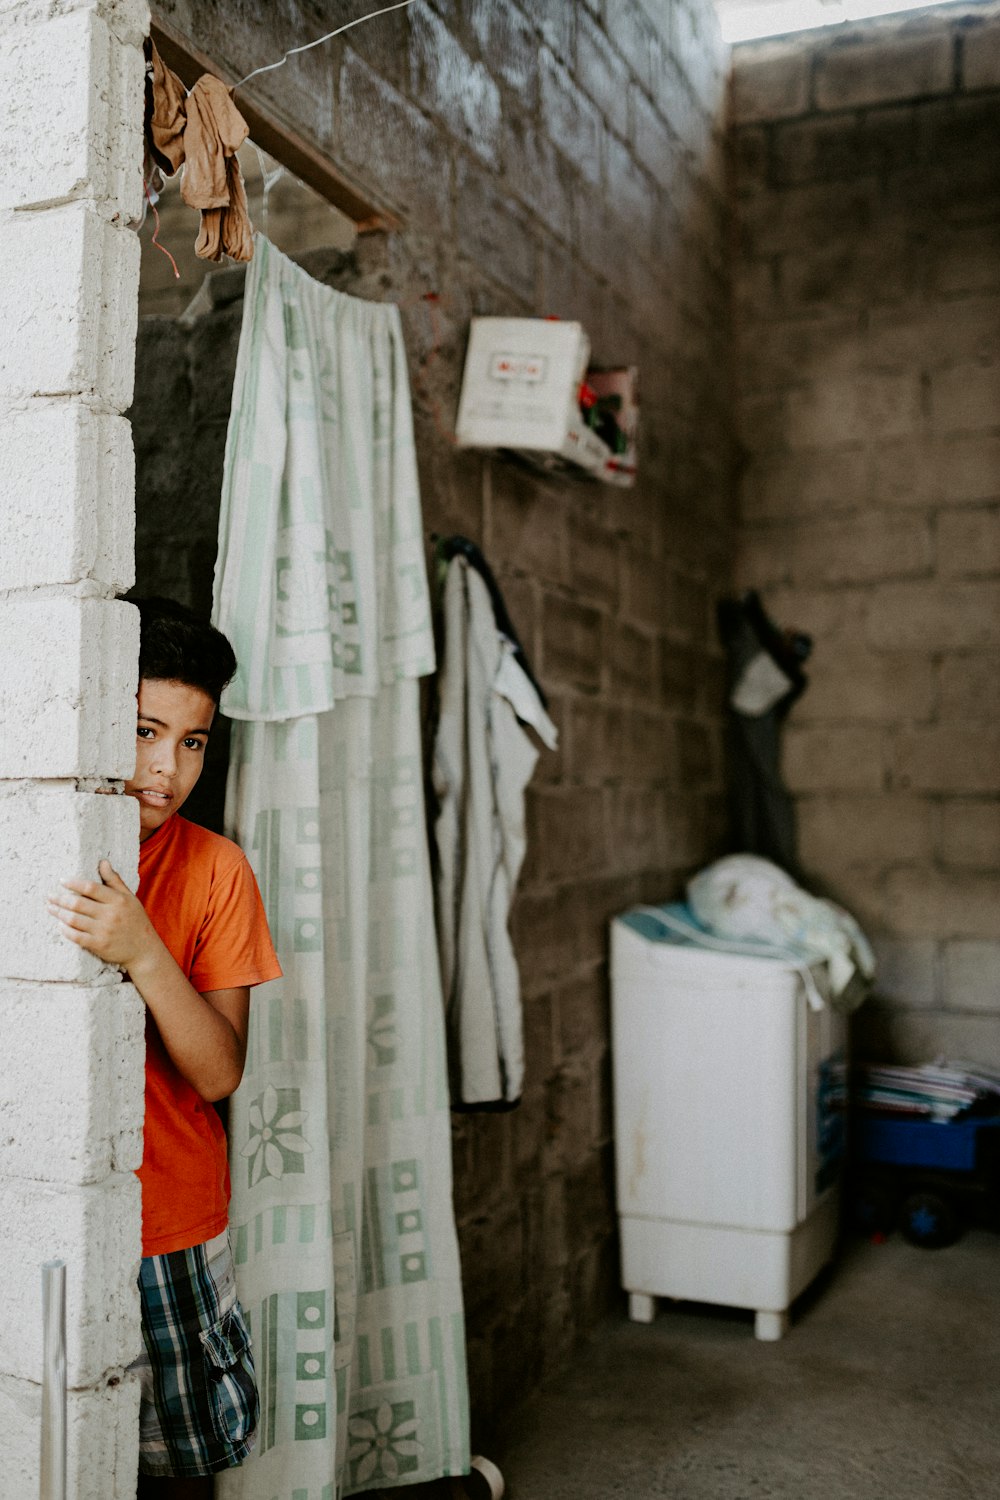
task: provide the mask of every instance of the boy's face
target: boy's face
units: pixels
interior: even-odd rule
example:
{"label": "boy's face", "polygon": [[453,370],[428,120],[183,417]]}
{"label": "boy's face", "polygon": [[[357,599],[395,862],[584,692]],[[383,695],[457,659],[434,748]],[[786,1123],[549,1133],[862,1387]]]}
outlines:
{"label": "boy's face", "polygon": [[196,783],[203,769],[205,748],[215,712],[215,705],[211,697],[200,689],[175,681],[144,679],[140,683],[137,698],[137,762],[133,778],[125,782],[125,792],[138,800],[140,811],[140,842],[144,841],[181,807]]}

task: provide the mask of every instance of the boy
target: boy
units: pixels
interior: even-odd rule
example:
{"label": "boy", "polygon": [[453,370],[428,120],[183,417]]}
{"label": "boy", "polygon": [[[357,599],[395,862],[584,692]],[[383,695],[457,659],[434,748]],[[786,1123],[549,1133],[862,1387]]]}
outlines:
{"label": "boy", "polygon": [[230,642],[209,624],[172,600],[136,600],[141,622],[136,771],[124,788],[140,807],[140,892],[136,898],[105,859],[99,865],[100,882],[67,880],[49,906],[67,938],[105,961],[123,967],[146,1004],[146,1105],[143,1160],[141,1164],[143,1236],[140,1288],[145,1355],[136,1362],[141,1381],[140,1500],[208,1500],[216,1471],[239,1465],[252,1449],[259,1405],[244,1313],[237,1300],[228,1231],[229,1178],[225,1134],[213,1103],[230,1095],[240,1082],[246,1054],[250,987],[281,975],[256,884],[246,858],[234,844],[177,816],[203,769],[205,748],[222,690],[237,668]]}

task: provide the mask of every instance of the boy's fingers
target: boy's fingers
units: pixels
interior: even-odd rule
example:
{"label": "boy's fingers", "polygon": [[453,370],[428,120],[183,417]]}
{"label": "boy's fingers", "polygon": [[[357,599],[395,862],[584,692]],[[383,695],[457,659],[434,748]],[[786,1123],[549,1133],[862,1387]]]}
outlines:
{"label": "boy's fingers", "polygon": [[71,928],[66,924],[60,924],[63,937],[77,945],[83,947],[87,948],[87,939],[85,934]]}
{"label": "boy's fingers", "polygon": [[120,876],[114,869],[109,860],[103,859],[99,862],[98,871],[105,886],[118,890],[129,890]]}
{"label": "boy's fingers", "polygon": [[61,892],[49,903],[62,911],[86,911],[93,903],[93,899],[85,895],[67,894]]}
{"label": "boy's fingers", "polygon": [[60,885],[63,890],[67,890],[94,901],[99,901],[107,898],[107,888],[100,882],[78,879],[60,881]]}
{"label": "boy's fingers", "polygon": [[83,914],[64,907],[56,907],[50,903],[49,910],[52,915],[56,916],[61,925],[83,931],[89,930],[93,919]]}

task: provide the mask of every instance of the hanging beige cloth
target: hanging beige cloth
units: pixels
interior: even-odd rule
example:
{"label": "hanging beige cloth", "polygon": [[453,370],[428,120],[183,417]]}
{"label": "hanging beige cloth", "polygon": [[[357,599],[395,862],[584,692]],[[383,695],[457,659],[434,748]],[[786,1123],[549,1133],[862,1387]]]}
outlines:
{"label": "hanging beige cloth", "polygon": [[150,115],[147,133],[153,158],[156,164],[165,175],[174,175],[184,160],[183,138],[186,121],[186,91],[180,79],[163,62],[154,44],[150,43],[152,72],[151,83]]}
{"label": "hanging beige cloth", "polygon": [[201,225],[194,249],[200,258],[219,262],[225,254],[238,261],[249,261],[253,255],[252,231],[242,174],[236,154],[250,131],[224,83],[209,73],[202,76],[188,95],[180,79],[163,62],[154,45],[150,42],[152,71],[148,112],[148,134],[150,154],[159,169],[172,176],[183,163],[182,196],[187,205],[201,210]]}

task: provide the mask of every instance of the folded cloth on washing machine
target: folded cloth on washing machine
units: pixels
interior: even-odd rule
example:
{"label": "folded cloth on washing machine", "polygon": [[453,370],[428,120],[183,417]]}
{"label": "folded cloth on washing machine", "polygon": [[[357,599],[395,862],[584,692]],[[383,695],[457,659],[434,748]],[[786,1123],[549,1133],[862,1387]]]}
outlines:
{"label": "folded cloth on washing machine", "polygon": [[867,997],[875,971],[874,952],[856,921],[837,904],[810,895],[776,864],[756,856],[741,854],[726,857],[707,867],[690,881],[687,888],[688,901],[699,922],[715,936],[737,939],[748,937],[780,945],[790,944],[814,959],[827,959],[833,1001],[842,1009],[853,1010]]}

